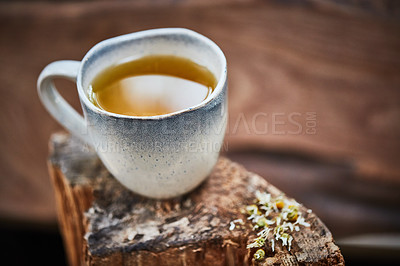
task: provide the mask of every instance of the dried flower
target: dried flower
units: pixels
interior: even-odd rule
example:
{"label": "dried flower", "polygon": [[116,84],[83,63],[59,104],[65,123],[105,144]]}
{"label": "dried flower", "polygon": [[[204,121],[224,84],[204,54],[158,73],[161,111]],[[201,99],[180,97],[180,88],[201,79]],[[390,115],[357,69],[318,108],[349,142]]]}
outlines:
{"label": "dried flower", "polygon": [[[257,203],[246,207],[248,218],[254,225],[253,230],[263,229],[257,233],[258,237],[251,243],[246,248],[261,248],[265,246],[269,234],[271,231],[274,237],[270,240],[273,253],[275,250],[276,241],[282,243],[282,246],[287,246],[289,251],[290,251],[293,238],[289,233],[294,231],[299,231],[300,229],[299,224],[309,228],[310,224],[306,222],[299,209],[300,204],[293,200],[286,199],[281,195],[273,199],[269,193],[257,191],[256,193]],[[262,260],[266,254],[263,249],[259,249],[254,255],[255,260]],[[234,227],[235,223],[231,222],[231,228]],[[311,210],[307,210],[307,213],[311,213]]]}
{"label": "dried flower", "polygon": [[260,261],[264,259],[265,255],[265,251],[262,249],[258,249],[254,254],[254,256],[253,256],[255,260]]}

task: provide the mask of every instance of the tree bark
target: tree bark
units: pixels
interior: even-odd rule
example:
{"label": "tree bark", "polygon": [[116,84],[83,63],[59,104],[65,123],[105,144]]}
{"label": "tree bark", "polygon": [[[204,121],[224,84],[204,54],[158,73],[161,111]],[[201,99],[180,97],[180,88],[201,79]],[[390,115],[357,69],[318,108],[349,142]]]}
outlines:
{"label": "tree bark", "polygon": [[[267,265],[343,265],[344,261],[339,249],[334,243],[333,237],[328,229],[314,213],[307,213],[307,209],[302,205],[300,209],[305,215],[306,221],[310,223],[311,227],[302,227],[300,231],[292,234],[294,238],[291,251],[277,243],[274,252],[267,246],[266,258],[260,262],[253,261],[253,251],[246,248],[249,241],[255,237],[256,233],[241,210],[255,200],[255,190],[268,191],[273,197],[283,193],[259,176],[246,170],[241,166],[225,158],[221,157],[209,178],[199,187],[187,195],[169,200],[154,200],[141,197],[124,188],[104,167],[94,152],[76,139],[65,134],[54,134],[50,142],[49,168],[55,190],[59,221],[70,265],[250,265],[254,264]],[[230,222],[239,218],[246,222],[230,231]]]}

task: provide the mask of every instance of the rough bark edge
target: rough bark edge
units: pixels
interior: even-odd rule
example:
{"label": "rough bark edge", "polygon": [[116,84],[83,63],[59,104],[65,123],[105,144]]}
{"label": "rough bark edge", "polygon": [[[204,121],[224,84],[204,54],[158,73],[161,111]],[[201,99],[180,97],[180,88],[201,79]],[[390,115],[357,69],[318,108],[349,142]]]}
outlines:
{"label": "rough bark edge", "polygon": [[84,235],[86,231],[86,220],[83,213],[90,207],[93,200],[93,196],[92,189],[88,186],[72,186],[64,176],[60,169],[49,162],[48,164],[48,168],[55,192],[55,198],[57,209],[57,216],[60,229],[62,233],[63,241],[69,265],[74,266],[79,266],[84,264],[84,258],[86,243],[84,243]]}

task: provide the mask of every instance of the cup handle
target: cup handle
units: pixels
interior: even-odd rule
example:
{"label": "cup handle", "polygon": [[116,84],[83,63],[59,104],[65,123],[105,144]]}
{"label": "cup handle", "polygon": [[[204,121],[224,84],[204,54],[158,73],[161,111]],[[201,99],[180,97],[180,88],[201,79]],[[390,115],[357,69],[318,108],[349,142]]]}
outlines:
{"label": "cup handle", "polygon": [[83,141],[90,145],[92,145],[91,141],[87,133],[87,126],[83,117],[73,109],[59,93],[56,88],[53,81],[56,78],[62,78],[76,82],[77,77],[81,62],[80,61],[66,60],[61,61],[57,61],[49,64],[43,69],[38,79],[37,84],[38,93],[41,101],[49,113],[63,126],[70,132],[78,137]]}

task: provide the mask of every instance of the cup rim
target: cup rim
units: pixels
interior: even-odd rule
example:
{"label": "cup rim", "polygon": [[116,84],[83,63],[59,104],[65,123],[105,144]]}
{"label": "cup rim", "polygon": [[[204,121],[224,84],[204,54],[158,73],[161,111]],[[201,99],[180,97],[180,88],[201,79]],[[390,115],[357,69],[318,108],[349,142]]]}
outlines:
{"label": "cup rim", "polygon": [[[82,62],[78,71],[77,82],[78,93],[81,100],[91,111],[101,114],[117,118],[133,119],[138,120],[157,120],[178,115],[196,110],[205,106],[215,99],[223,90],[224,88],[227,76],[227,64],[225,56],[222,51],[218,46],[218,45],[208,38],[201,34],[189,29],[183,28],[160,28],[156,29],[145,30],[119,36],[104,40],[98,43],[89,50],[81,61]],[[220,71],[220,77],[214,90],[208,97],[198,104],[172,113],[153,116],[138,116],[126,115],[114,113],[101,109],[93,104],[88,98],[84,91],[82,84],[82,69],[85,63],[101,49],[105,47],[125,40],[129,40],[138,38],[149,37],[160,35],[172,35],[174,34],[183,34],[188,35],[208,45],[211,49],[215,51],[222,64]]]}

